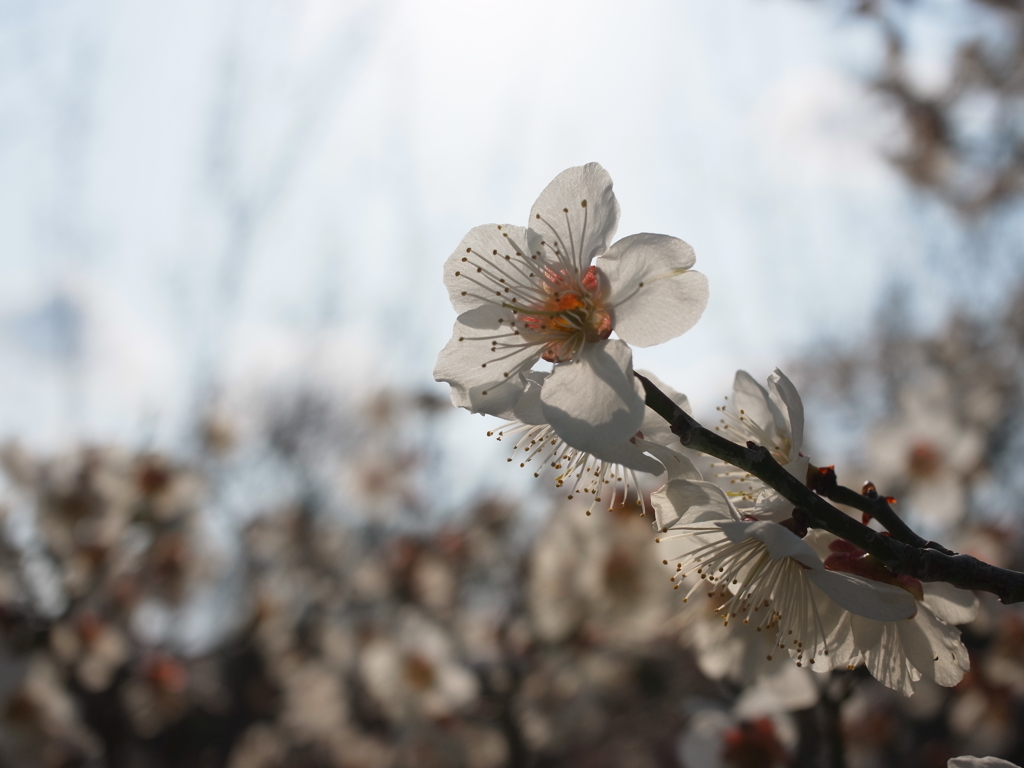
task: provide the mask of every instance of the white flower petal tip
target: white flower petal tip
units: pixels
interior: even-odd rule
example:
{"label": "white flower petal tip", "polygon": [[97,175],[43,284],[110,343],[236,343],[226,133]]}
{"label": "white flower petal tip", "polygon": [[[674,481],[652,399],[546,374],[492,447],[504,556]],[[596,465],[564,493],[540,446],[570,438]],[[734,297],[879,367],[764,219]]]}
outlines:
{"label": "white flower petal tip", "polygon": [[969,591],[957,588],[944,582],[925,582],[923,586],[924,597],[923,602],[935,615],[940,620],[951,625],[960,625],[972,622],[977,616],[980,604],[976,595]]}
{"label": "white flower petal tip", "polygon": [[947,764],[947,768],[1020,768],[1020,766],[999,758],[993,757],[984,757],[963,756],[950,759]]}
{"label": "white flower petal tip", "polygon": [[694,326],[705,310],[709,296],[708,281],[702,273],[689,271],[695,262],[693,248],[680,239],[663,235],[638,234],[624,238],[613,245],[606,255],[599,259],[597,266],[607,277],[611,288],[609,300],[614,308],[614,327],[620,338],[635,346],[645,347],[663,343],[677,337]]}
{"label": "white flower petal tip", "polygon": [[620,209],[612,188],[612,178],[598,162],[567,169],[554,178],[541,193],[531,210],[529,222],[531,252],[558,249],[580,272],[585,271],[593,259],[607,250],[618,224]]}
{"label": "white flower petal tip", "polygon": [[496,359],[489,351],[495,349],[489,345],[504,346],[513,337],[512,316],[507,310],[493,306],[482,306],[463,313],[456,319],[451,340],[439,354],[433,373],[435,380],[449,383],[451,387],[451,398],[454,405],[465,408],[477,413],[499,414],[511,409],[525,388],[525,382],[519,374],[524,370],[529,370],[536,358],[530,350],[516,347],[514,343],[505,355]]}

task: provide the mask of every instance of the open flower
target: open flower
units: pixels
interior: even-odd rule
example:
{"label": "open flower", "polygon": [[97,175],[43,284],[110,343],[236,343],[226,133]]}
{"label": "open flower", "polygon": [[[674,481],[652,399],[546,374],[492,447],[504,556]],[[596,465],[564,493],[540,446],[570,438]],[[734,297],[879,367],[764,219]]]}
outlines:
{"label": "open flower", "polygon": [[[804,411],[801,398],[794,385],[781,370],[776,369],[767,380],[767,389],[759,384],[745,370],[736,371],[732,399],[726,398],[726,404],[717,408],[721,415],[715,430],[735,442],[742,444],[753,442],[768,449],[775,460],[801,481],[805,480],[809,459],[801,453],[804,425]],[[792,506],[776,492],[748,473],[731,467],[718,476],[728,481],[730,495],[741,512],[754,515],[759,519],[786,519],[792,514]]]}
{"label": "open flower", "polygon": [[681,581],[693,571],[700,577],[685,598],[702,589],[720,603],[717,609],[725,624],[737,620],[775,639],[775,647],[788,653],[801,665],[805,664],[816,670],[828,670],[846,661],[852,652],[852,641],[842,622],[847,611],[885,622],[908,618],[917,610],[913,596],[899,587],[828,570],[818,555],[807,543],[781,524],[741,517],[723,490],[711,483],[675,479],[652,496],[662,536],[657,541],[678,547],[681,553],[668,553],[663,562],[676,568],[672,581]]}
{"label": "open flower", "polygon": [[[918,608],[911,617],[894,621],[879,621],[863,616],[851,615],[844,617],[859,654],[847,663],[851,669],[863,662],[878,681],[906,696],[914,694],[912,683],[926,676],[942,686],[951,687],[960,682],[969,667],[969,657],[955,625],[971,622],[977,614],[978,600],[974,594],[942,582],[921,582],[905,575],[895,576],[877,559],[845,540],[835,538],[827,545],[831,552],[825,560],[825,567],[833,571],[849,573],[901,587],[916,598]],[[821,533],[819,540],[829,536]]]}
{"label": "open flower", "polygon": [[785,466],[799,457],[803,439],[804,413],[802,401],[794,385],[781,370],[776,369],[768,379],[767,390],[759,384],[746,371],[738,370],[734,380],[733,399],[717,409],[723,414],[719,425],[715,429],[731,439],[742,444],[752,441],[767,448],[778,462]]}
{"label": "open flower", "polygon": [[601,458],[637,432],[644,417],[643,390],[632,373],[632,354],[626,343],[644,347],[666,342],[693,327],[707,305],[707,278],[690,270],[695,261],[693,249],[681,240],[663,235],[639,234],[611,243],[620,215],[610,176],[600,165],[593,163],[563,171],[545,188],[531,210],[529,226],[485,225],[472,229],[445,264],[444,279],[454,308],[459,312],[451,340],[441,352],[434,370],[435,379],[450,383],[453,404],[481,413],[500,414],[512,408],[527,386],[523,375],[541,358],[556,365],[542,385],[541,406],[546,420],[567,444]]}
{"label": "open flower", "polygon": [[[501,440],[514,441],[509,462],[519,461],[520,468],[530,466],[537,478],[546,468],[555,473],[556,487],[567,487],[570,500],[577,494],[590,495],[593,500],[587,514],[604,498],[611,505],[617,497],[624,504],[631,486],[637,493],[637,504],[642,505],[637,471],[659,476],[667,473],[666,481],[680,477],[700,481],[701,475],[688,458],[666,446],[670,442],[678,442],[663,418],[646,406],[641,429],[633,436],[607,448],[600,459],[585,451],[575,449],[564,441],[545,419],[541,398],[544,382],[551,375],[545,372],[533,371],[525,375],[526,389],[512,409],[501,415],[509,421],[487,434]],[[690,410],[688,398],[655,379],[659,387],[686,411]],[[644,372],[650,378],[654,375]]]}

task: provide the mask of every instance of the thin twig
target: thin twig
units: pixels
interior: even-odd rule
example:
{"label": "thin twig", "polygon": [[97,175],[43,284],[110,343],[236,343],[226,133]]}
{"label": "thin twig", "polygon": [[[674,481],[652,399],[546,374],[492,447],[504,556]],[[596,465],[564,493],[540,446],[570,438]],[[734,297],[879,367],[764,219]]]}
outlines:
{"label": "thin twig", "polygon": [[896,539],[916,548],[936,550],[947,555],[956,554],[933,541],[925,540],[909,527],[890,506],[890,500],[879,494],[872,483],[866,483],[863,490],[859,493],[851,489],[837,484],[833,467],[812,468],[808,476],[807,484],[812,490],[836,503],[858,509],[868,517],[876,520]]}
{"label": "thin twig", "polygon": [[[914,535],[921,544],[912,544],[890,535],[873,530],[830,504],[778,464],[767,449],[754,443],[738,445],[705,428],[677,405],[646,378],[636,374],[645,388],[645,403],[667,421],[684,446],[715,457],[752,474],[804,512],[811,527],[822,528],[848,541],[878,558],[895,574],[905,574],[922,581],[943,581],[964,589],[992,592],[1005,604],[1024,602],[1024,574],[996,567],[966,555],[949,554]],[[893,512],[889,522],[897,518]]]}

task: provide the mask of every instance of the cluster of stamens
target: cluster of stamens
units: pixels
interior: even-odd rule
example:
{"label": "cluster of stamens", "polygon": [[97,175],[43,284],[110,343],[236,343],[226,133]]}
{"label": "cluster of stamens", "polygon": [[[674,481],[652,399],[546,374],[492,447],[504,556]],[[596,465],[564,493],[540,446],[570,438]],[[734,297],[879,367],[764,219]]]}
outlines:
{"label": "cluster of stamens", "polygon": [[[501,371],[496,386],[531,368],[537,357],[553,362],[566,362],[575,358],[586,343],[607,339],[612,330],[612,313],[605,305],[605,291],[599,271],[585,262],[585,257],[578,249],[585,241],[587,225],[586,203],[583,199],[584,219],[581,233],[574,233],[567,208],[563,210],[565,218],[565,237],[537,213],[534,231],[546,229],[549,239],[542,239],[537,250],[530,253],[501,226],[497,226],[507,246],[504,253],[494,248],[488,256],[468,246],[460,260],[464,266],[453,274],[466,285],[460,294],[509,311],[508,317],[497,320],[500,326],[496,334],[458,338],[460,342],[489,342],[492,356],[482,367],[514,360]],[[522,356],[526,348],[536,348],[536,355]]]}
{"label": "cluster of stamens", "polygon": [[[715,408],[721,415],[715,430],[734,442],[744,444],[751,441],[768,448],[774,458],[782,464],[789,463],[788,449],[777,445],[775,432],[760,425],[743,409],[736,408],[726,395],[724,405]],[[716,476],[728,480],[729,486],[727,493],[736,503],[753,502],[758,492],[764,487],[763,483],[748,472],[740,470],[725,462],[716,462],[711,465],[716,471]]]}
{"label": "cluster of stamens", "polygon": [[[675,570],[670,579],[677,590],[689,575],[700,576],[683,599],[685,603],[699,590],[707,590],[708,597],[721,602],[715,609],[726,625],[737,619],[761,632],[775,633],[775,647],[789,652],[799,667],[805,662],[813,667],[817,653],[829,656],[828,645],[805,566],[788,557],[773,558],[765,545],[755,537],[732,543],[714,523],[673,528],[673,535],[659,537],[659,542],[678,537],[717,538],[673,560]],[[662,560],[665,565],[671,565],[670,560]]]}
{"label": "cluster of stamens", "polygon": [[519,460],[519,467],[534,467],[534,477],[539,477],[547,468],[557,472],[555,483],[558,488],[569,487],[568,499],[573,500],[577,494],[590,495],[593,499],[585,514],[590,515],[595,506],[607,498],[610,510],[614,508],[617,499],[621,508],[631,496],[630,489],[636,490],[636,504],[643,515],[643,499],[634,470],[594,458],[591,454],[573,448],[564,442],[549,424],[531,425],[515,422],[508,422],[500,428],[486,433],[500,441],[507,437],[515,440],[508,462]]}
{"label": "cluster of stamens", "polygon": [[781,464],[787,464],[793,457],[789,456],[791,449],[788,439],[782,438],[777,434],[774,424],[766,426],[759,424],[745,409],[739,408],[725,396],[725,405],[719,406],[715,409],[722,415],[714,429],[734,442],[745,444],[751,441],[767,448],[775,459]]}

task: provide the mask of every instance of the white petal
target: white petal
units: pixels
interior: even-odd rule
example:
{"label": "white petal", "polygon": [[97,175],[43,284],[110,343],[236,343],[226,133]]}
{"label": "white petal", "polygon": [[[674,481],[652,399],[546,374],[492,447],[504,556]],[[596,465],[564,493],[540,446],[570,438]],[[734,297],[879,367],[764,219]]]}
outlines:
{"label": "white petal", "polygon": [[676,390],[662,380],[654,373],[644,369],[636,371],[648,379],[686,413],[693,414],[692,407],[686,395]]}
{"label": "white petal", "polygon": [[802,400],[795,387],[787,376],[777,368],[768,379],[768,389],[770,398],[784,417],[786,432],[790,435],[791,447],[791,459],[796,457],[802,446],[804,426],[804,412]]}
{"label": "white petal", "polygon": [[546,424],[541,407],[540,394],[543,383],[549,374],[542,371],[531,371],[524,375],[525,390],[515,403],[512,409],[499,415],[510,421],[517,421],[523,424],[533,425]]}
{"label": "white petal", "polygon": [[[874,677],[884,685],[909,697],[914,693],[912,683],[920,679],[921,675],[906,658],[898,630],[895,622],[876,622],[854,616],[853,620],[856,634],[867,642],[875,638],[875,642],[864,645],[863,657],[865,665]],[[869,636],[864,635],[862,629],[872,625],[874,632]]]}
{"label": "white petal", "polygon": [[682,240],[664,235],[638,234],[621,239],[596,264],[608,280],[610,292],[608,301],[613,308],[614,329],[618,336],[634,346],[645,347],[663,343],[680,335],[691,328],[700,318],[707,304],[709,294],[707,279],[701,273],[689,271],[695,260],[692,248]]}
{"label": "white petal", "polygon": [[520,338],[513,335],[511,324],[513,317],[510,311],[489,304],[463,313],[456,319],[451,340],[439,354],[433,373],[435,380],[451,384],[451,398],[454,405],[479,413],[500,414],[510,410],[525,388],[525,384],[518,370],[528,368],[540,357],[540,347],[516,346],[505,351],[513,353],[501,361],[494,359],[502,353],[492,352],[489,339],[497,335],[507,344],[521,344]]}
{"label": "white petal", "polygon": [[612,181],[607,171],[596,162],[582,166],[569,168],[555,177],[541,193],[531,210],[529,221],[529,251],[551,262],[557,260],[554,254],[556,248],[562,255],[563,263],[574,268],[580,276],[586,271],[595,257],[605,252],[613,238],[619,220],[619,206],[612,189]]}
{"label": "white petal", "polygon": [[751,515],[759,520],[774,522],[781,522],[793,516],[794,505],[774,489],[766,487],[760,490],[755,498],[754,505]]}
{"label": "white petal", "polygon": [[788,529],[774,522],[760,521],[739,521],[720,524],[720,528],[730,540],[737,543],[749,538],[756,539],[764,544],[772,558],[776,560],[785,557],[791,558],[811,569],[824,569],[823,563],[813,549]]}
{"label": "white petal", "polygon": [[852,620],[858,617],[842,608],[823,592],[819,590],[814,590],[815,602],[819,616],[827,637],[828,654],[818,654],[812,669],[817,672],[824,672],[833,669],[845,669],[859,665],[862,661],[861,651],[856,642],[852,628]]}
{"label": "white petal", "polygon": [[[531,282],[529,276],[535,265],[526,253],[528,246],[526,228],[509,225],[486,224],[476,227],[468,233],[444,264],[444,281],[453,307],[460,313],[505,297],[510,299],[514,293],[513,286]],[[524,303],[524,296],[517,295],[518,303]]]}
{"label": "white petal", "polygon": [[876,646],[882,641],[883,634],[887,623],[852,614],[851,628],[857,645],[863,650],[866,650]]}
{"label": "white petal", "polygon": [[739,515],[723,491],[713,483],[700,481],[674,480],[652,495],[652,503],[655,507],[658,530],[666,530],[682,520],[687,524],[703,522],[734,521],[739,520]]}
{"label": "white petal", "polygon": [[617,464],[623,467],[651,474],[657,476],[664,474],[665,468],[663,464],[645,453],[642,446],[628,440],[616,445],[607,445],[603,451],[604,455],[600,458],[604,461]]}
{"label": "white petal", "polygon": [[[641,427],[641,431],[645,439],[665,446],[678,446],[679,438],[672,431],[665,419],[651,409],[647,407]],[[686,395],[678,392],[650,372],[641,369],[640,373],[647,378],[686,413],[692,413],[692,409]]]}
{"label": "white petal", "polygon": [[969,659],[966,649],[960,641],[960,631],[955,627],[939,621],[929,609],[923,607],[911,621],[902,621],[897,624],[905,655],[917,670],[940,685],[950,687],[957,684],[969,668]]}
{"label": "white petal", "polygon": [[789,474],[801,481],[801,483],[805,483],[807,478],[807,473],[810,462],[809,457],[797,455],[793,453],[791,460],[782,465]]}
{"label": "white petal", "polygon": [[700,482],[703,478],[690,459],[682,454],[667,447],[651,441],[636,439],[636,446],[655,457],[664,467],[667,472],[665,483],[678,479],[683,479]]}
{"label": "white petal", "polygon": [[1020,768],[1019,766],[1002,759],[994,757],[984,757],[980,758],[971,756],[960,756],[962,757],[951,758],[947,764],[947,768]]}
{"label": "white petal", "polygon": [[750,374],[740,369],[736,374],[733,387],[733,406],[736,412],[768,432],[773,433],[775,424],[781,418],[781,414],[772,402],[768,393]]}
{"label": "white petal", "polygon": [[614,460],[610,453],[632,438],[640,428],[645,410],[642,386],[633,374],[630,348],[619,340],[610,340],[585,345],[573,361],[557,365],[544,383],[541,392],[542,410],[546,420],[566,443],[572,447],[589,453],[599,459]]}
{"label": "white petal", "polygon": [[926,582],[922,584],[924,596],[923,603],[935,614],[937,618],[949,624],[965,624],[974,620],[978,614],[979,602],[977,596],[972,592],[957,588],[945,582]]}
{"label": "white petal", "polygon": [[858,615],[881,621],[892,621],[910,618],[917,610],[917,602],[909,592],[898,587],[856,577],[845,573],[812,568],[806,572],[812,582],[843,608]]}

